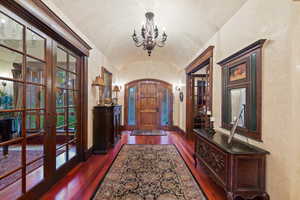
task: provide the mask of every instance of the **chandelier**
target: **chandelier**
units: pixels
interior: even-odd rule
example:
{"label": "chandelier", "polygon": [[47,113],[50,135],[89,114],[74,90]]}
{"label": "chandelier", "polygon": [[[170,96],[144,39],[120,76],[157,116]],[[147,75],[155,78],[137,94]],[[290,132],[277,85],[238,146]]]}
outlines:
{"label": "chandelier", "polygon": [[162,47],[164,46],[168,36],[167,35],[164,30],[163,35],[159,36],[159,31],[157,27],[154,23],[153,17],[154,19],[154,13],[150,12],[148,12],[145,14],[146,18],[146,24],[142,26],[141,31],[141,37],[137,36],[135,29],[134,32],[132,36],[134,42],[137,47],[143,46],[143,49],[147,51],[149,56],[151,56],[152,51],[155,47],[156,45],[160,47]]}

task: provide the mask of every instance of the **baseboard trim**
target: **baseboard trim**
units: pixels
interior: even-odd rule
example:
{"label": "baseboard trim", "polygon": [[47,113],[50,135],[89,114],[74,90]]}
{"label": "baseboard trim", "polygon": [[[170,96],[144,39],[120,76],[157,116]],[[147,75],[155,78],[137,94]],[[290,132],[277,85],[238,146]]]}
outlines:
{"label": "baseboard trim", "polygon": [[85,151],[84,159],[85,161],[89,159],[93,152],[93,147],[91,147]]}
{"label": "baseboard trim", "polygon": [[173,126],[173,130],[178,132],[184,135],[186,135],[186,132],[178,126]]}

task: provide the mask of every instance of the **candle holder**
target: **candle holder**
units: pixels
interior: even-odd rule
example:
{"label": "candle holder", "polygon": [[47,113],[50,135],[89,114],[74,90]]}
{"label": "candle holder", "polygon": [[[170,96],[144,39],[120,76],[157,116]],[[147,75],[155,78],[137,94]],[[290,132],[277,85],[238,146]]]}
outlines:
{"label": "candle holder", "polygon": [[210,117],[210,121],[209,126],[206,130],[206,131],[209,135],[214,136],[216,132],[214,128],[214,124],[215,118],[214,117]]}

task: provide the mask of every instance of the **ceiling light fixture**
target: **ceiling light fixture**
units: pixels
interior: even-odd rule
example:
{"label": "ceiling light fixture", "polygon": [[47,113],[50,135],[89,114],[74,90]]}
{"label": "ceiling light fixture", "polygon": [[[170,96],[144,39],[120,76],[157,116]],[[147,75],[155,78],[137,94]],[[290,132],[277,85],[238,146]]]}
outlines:
{"label": "ceiling light fixture", "polygon": [[137,36],[135,29],[134,32],[132,36],[134,42],[137,47],[143,46],[143,49],[147,51],[149,56],[151,56],[152,51],[155,47],[156,45],[160,47],[166,46],[165,45],[165,43],[167,39],[167,35],[164,30],[163,33],[160,37],[159,35],[159,31],[157,27],[154,23],[153,17],[154,19],[154,13],[150,12],[148,12],[145,14],[146,18],[146,24],[144,25],[142,25],[141,32],[141,37]]}

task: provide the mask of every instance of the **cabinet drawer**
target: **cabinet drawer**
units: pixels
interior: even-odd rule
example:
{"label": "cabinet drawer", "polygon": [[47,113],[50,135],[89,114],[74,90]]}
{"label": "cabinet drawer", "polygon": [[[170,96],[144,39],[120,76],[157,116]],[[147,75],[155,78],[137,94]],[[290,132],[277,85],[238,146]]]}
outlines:
{"label": "cabinet drawer", "polygon": [[227,181],[227,171],[228,167],[227,164],[227,158],[228,158],[227,154],[213,146],[213,145],[208,143],[203,140],[199,139],[197,139],[196,144],[196,156],[200,158],[205,164],[209,169],[223,185],[226,185]]}

